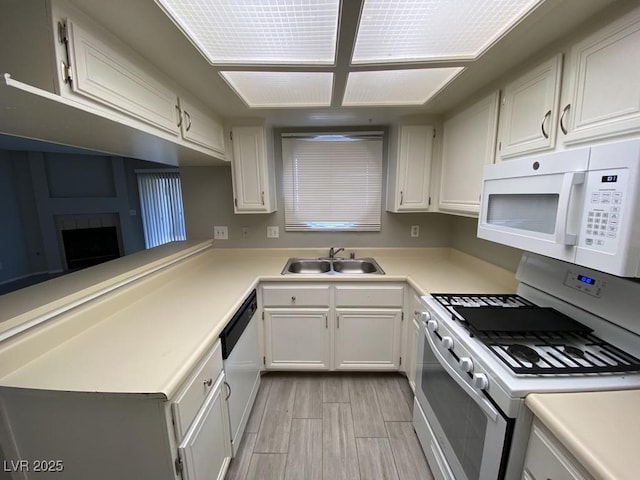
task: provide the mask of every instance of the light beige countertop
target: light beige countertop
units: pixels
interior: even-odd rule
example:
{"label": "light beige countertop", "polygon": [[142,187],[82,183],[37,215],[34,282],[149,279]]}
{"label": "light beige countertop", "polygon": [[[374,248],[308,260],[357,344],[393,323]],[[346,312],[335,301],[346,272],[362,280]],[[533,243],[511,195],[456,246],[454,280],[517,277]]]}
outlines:
{"label": "light beige countertop", "polygon": [[529,394],[526,399],[527,406],[594,478],[601,480],[635,480],[639,477],[640,467],[640,417],[638,410],[640,403],[640,389],[620,391],[546,394]]}
{"label": "light beige countertop", "polygon": [[[355,249],[357,257],[374,256],[387,275],[280,275],[288,257],[316,257],[327,252],[314,249],[303,250],[281,249],[223,249],[209,248],[194,254],[203,244],[187,244],[182,246],[188,257],[176,262],[176,251],[170,249],[167,259],[172,265],[161,269],[162,262],[153,256],[147,275],[140,278],[122,271],[117,280],[110,280],[86,270],[93,298],[83,304],[81,300],[88,292],[73,293],[71,287],[63,282],[60,293],[76,302],[72,308],[57,314],[45,301],[35,302],[35,313],[43,312],[52,317],[40,325],[8,339],[0,344],[0,386],[51,390],[138,393],[160,393],[170,398],[200,358],[215,342],[221,331],[249,292],[261,281],[328,281],[335,282],[371,281],[380,282],[406,281],[422,295],[430,292],[493,293],[512,293],[517,284],[513,273],[455,250],[444,248],[388,249]],[[15,298],[6,300],[0,296],[0,309],[3,313],[7,302],[20,311],[19,318],[37,320],[38,316],[26,308],[18,309]],[[22,290],[21,298],[30,298],[31,292],[47,292],[47,283]],[[59,310],[63,301],[56,298],[56,291],[49,291],[46,296]],[[144,261],[133,261],[138,276],[145,272]],[[82,272],[76,272],[75,284],[82,284]],[[15,328],[15,319],[6,319]]]}

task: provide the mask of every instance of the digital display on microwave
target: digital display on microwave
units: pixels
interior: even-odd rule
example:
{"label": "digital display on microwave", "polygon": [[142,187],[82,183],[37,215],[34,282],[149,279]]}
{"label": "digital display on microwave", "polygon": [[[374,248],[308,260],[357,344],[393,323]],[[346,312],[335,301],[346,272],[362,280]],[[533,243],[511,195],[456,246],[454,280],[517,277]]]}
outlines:
{"label": "digital display on microwave", "polygon": [[590,285],[594,285],[595,283],[595,279],[582,275],[578,275],[577,278],[580,282]]}
{"label": "digital display on microwave", "polygon": [[602,176],[601,182],[604,183],[613,183],[617,182],[618,178],[618,176],[616,175],[604,175],[606,176]]}

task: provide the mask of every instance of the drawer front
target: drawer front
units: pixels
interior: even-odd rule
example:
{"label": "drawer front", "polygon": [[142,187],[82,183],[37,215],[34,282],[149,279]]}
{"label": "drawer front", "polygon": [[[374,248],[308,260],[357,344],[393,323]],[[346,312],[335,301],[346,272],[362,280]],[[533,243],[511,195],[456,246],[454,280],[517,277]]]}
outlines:
{"label": "drawer front", "polygon": [[263,306],[267,307],[296,306],[323,306],[328,307],[330,300],[330,289],[329,285],[310,285],[302,286],[280,285],[264,285],[262,291]]}
{"label": "drawer front", "polygon": [[557,480],[586,480],[592,478],[582,472],[581,469],[569,455],[564,453],[564,449],[555,438],[551,436],[534,421],[531,433],[525,463],[525,472],[535,479],[540,480],[552,479]]}
{"label": "drawer front", "polygon": [[223,368],[223,364],[221,350],[221,344],[218,340],[213,348],[193,372],[178,393],[172,403],[172,409],[175,421],[176,436],[178,441],[182,439],[215,383]]}
{"label": "drawer front", "polygon": [[336,287],[335,294],[335,299],[336,307],[402,307],[403,303],[404,287],[400,285],[386,285],[382,286],[374,285],[341,285]]}

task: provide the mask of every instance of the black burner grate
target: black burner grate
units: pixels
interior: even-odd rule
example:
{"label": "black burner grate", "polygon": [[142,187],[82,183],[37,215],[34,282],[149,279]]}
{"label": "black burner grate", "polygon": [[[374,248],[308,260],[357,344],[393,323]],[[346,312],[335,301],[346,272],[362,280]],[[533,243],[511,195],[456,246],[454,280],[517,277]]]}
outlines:
{"label": "black burner grate", "polygon": [[[432,294],[433,298],[441,304],[451,315],[452,320],[459,322],[466,328],[471,337],[475,337],[489,348],[505,365],[517,374],[560,374],[615,373],[640,371],[640,360],[594,335],[591,329],[552,309],[538,307],[524,298],[514,294],[498,295]],[[534,349],[538,356],[531,355],[532,360],[527,361],[523,352]],[[507,326],[495,331],[485,327],[489,325]],[[474,317],[473,323],[463,317],[470,314]],[[513,324],[509,322],[509,310],[512,314]],[[541,321],[535,321],[538,314]],[[515,326],[523,326],[521,331]]]}

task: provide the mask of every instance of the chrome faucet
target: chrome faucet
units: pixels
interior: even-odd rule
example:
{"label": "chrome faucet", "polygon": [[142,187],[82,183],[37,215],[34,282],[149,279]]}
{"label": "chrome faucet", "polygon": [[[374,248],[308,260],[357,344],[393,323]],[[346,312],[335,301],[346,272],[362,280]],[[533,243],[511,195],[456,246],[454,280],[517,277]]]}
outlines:
{"label": "chrome faucet", "polygon": [[334,249],[334,247],[331,247],[329,251],[329,259],[333,260],[337,254],[345,250],[342,247],[337,249]]}

